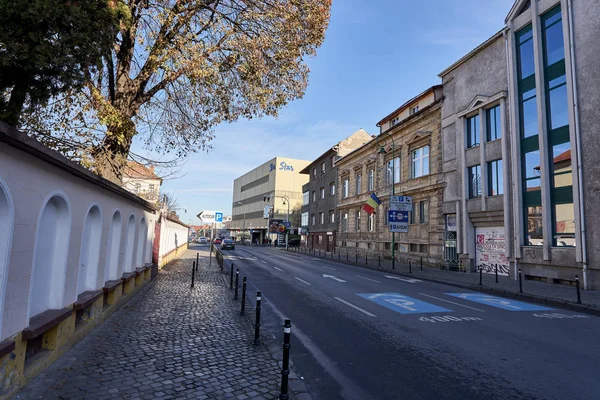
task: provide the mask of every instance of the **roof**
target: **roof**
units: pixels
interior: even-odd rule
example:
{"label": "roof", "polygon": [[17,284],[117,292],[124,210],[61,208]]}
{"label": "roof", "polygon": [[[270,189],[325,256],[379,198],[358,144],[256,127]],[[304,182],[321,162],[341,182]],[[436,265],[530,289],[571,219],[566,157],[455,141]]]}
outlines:
{"label": "roof", "polygon": [[173,222],[178,223],[178,224],[188,228],[189,229],[190,227],[191,226],[184,223],[178,218],[174,216],[167,214],[165,214],[166,219]]}
{"label": "roof", "polygon": [[504,34],[505,28],[503,28],[491,37],[476,47],[464,56],[438,74],[438,77],[442,78],[450,72],[467,61],[482,50],[492,44],[496,40]]}
{"label": "roof", "polygon": [[434,90],[443,88],[443,85],[434,85],[416,96],[407,101],[399,107],[385,117],[376,124],[377,127],[380,127],[381,125],[403,109],[407,107],[412,103],[413,103],[418,99],[422,97],[430,92],[434,91]]}
{"label": "roof", "polygon": [[142,164],[132,160],[128,160],[122,175],[130,178],[134,178],[153,179],[160,180],[162,183],[162,178],[158,177],[154,172],[154,166],[147,167]]}

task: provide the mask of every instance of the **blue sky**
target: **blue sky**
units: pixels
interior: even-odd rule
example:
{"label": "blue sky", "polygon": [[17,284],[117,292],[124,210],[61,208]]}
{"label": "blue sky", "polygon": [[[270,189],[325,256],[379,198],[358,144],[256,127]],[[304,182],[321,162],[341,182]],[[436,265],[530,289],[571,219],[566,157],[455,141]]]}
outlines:
{"label": "blue sky", "polygon": [[393,0],[333,0],[331,19],[324,44],[318,51],[317,57],[308,61],[312,70],[307,91],[303,99],[295,101],[282,110],[278,119],[271,118],[226,124],[216,127],[212,151],[190,154],[178,178],[165,181],[162,188],[174,194],[183,209],[178,211],[183,222],[196,224],[200,221],[194,216],[204,209],[231,213],[233,179],[277,155],[312,160],[333,144],[361,128],[372,134],[377,134],[376,123],[404,102],[431,86],[440,83],[439,73],[503,27],[504,20],[514,0],[431,0],[419,1]]}

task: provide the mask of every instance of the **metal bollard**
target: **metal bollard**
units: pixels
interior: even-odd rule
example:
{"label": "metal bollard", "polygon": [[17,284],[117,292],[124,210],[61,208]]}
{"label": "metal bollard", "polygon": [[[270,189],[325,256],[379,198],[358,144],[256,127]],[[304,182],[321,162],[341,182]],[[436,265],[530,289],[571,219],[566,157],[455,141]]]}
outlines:
{"label": "metal bollard", "polygon": [[368,265],[368,255],[369,254],[365,253],[365,265]]}
{"label": "metal bollard", "polygon": [[498,283],[498,266],[496,263],[495,270],[495,283]]}
{"label": "metal bollard", "polygon": [[522,293],[523,293],[522,282],[522,272],[520,268],[519,267],[518,273],[519,277],[518,275],[519,281],[519,292]]}
{"label": "metal bollard", "polygon": [[238,300],[239,284],[239,268],[235,270],[237,271],[236,272],[235,287],[234,300]]}
{"label": "metal bollard", "polygon": [[378,255],[378,267],[381,267],[381,255]]}
{"label": "metal bollard", "polygon": [[318,251],[318,256],[321,257],[320,250],[319,248]]}
{"label": "metal bollard", "polygon": [[423,258],[421,255],[420,260],[420,270],[423,271]]}
{"label": "metal bollard", "polygon": [[580,284],[578,276],[577,275],[575,276],[576,282],[577,299],[577,303],[579,304],[583,303],[581,301]]}
{"label": "metal bollard", "polygon": [[246,295],[247,283],[247,278],[245,277],[243,277],[242,293],[241,310],[240,315],[243,316],[245,315]]}
{"label": "metal bollard", "polygon": [[279,398],[281,400],[289,400],[288,388],[289,364],[290,347],[291,325],[291,319],[285,319],[284,328],[283,356],[282,364],[281,377],[281,390]]}
{"label": "metal bollard", "polygon": [[358,263],[358,250],[355,255],[356,257],[355,263],[359,264]]}
{"label": "metal bollard", "polygon": [[233,281],[234,269],[234,265],[232,262],[231,266],[230,277],[230,289],[233,289]]}
{"label": "metal bollard", "polygon": [[191,285],[192,289],[194,287],[195,273],[195,269],[196,265],[195,261],[193,261],[192,268],[192,278]]}
{"label": "metal bollard", "polygon": [[409,259],[409,274],[412,274],[412,259]]}
{"label": "metal bollard", "polygon": [[482,286],[482,270],[484,269],[480,268],[479,269],[479,285]]}
{"label": "metal bollard", "polygon": [[199,261],[199,254],[197,251],[196,266],[196,271],[198,271]]}
{"label": "metal bollard", "polygon": [[341,252],[338,251],[338,260],[342,259],[341,258]]}
{"label": "metal bollard", "polygon": [[261,291],[257,291],[256,298],[256,305],[255,326],[255,331],[254,344],[256,345],[260,344],[260,324],[261,302]]}
{"label": "metal bollard", "polygon": [[347,250],[346,252],[346,261],[350,260],[349,259],[349,256]]}

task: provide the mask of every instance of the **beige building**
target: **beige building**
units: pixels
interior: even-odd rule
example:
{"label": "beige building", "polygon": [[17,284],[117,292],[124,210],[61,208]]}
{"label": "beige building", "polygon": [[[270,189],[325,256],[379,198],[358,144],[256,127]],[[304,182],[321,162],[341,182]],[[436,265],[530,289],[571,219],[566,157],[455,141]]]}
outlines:
{"label": "beige building", "polygon": [[150,202],[155,203],[159,200],[160,187],[162,183],[162,179],[155,174],[154,170],[154,166],[146,167],[143,165],[134,161],[128,161],[123,174],[123,187],[130,192],[135,194]]}
{"label": "beige building", "polygon": [[[275,157],[234,180],[232,210],[231,235],[242,238],[257,240],[261,243],[269,238],[276,239],[276,233],[269,234],[269,228],[274,222],[287,220],[288,206],[290,213],[294,210],[299,213],[302,202],[302,187],[308,180],[308,176],[300,173],[311,161],[281,157]],[[264,213],[266,206],[269,206],[268,213]]]}
{"label": "beige building", "polygon": [[[403,259],[407,256],[421,256],[430,263],[439,263],[442,258],[442,244],[443,224],[440,207],[444,185],[441,173],[441,108],[443,99],[441,86],[434,86],[410,100],[377,123],[381,133],[371,141],[337,161],[338,175],[338,225],[337,246],[342,251],[376,252],[390,258],[392,254],[392,235],[389,231],[387,214],[393,181],[396,195],[413,196],[413,212],[409,213],[409,224],[408,233],[395,233],[395,258]],[[375,193],[382,203],[370,217],[362,208],[371,193]]]}

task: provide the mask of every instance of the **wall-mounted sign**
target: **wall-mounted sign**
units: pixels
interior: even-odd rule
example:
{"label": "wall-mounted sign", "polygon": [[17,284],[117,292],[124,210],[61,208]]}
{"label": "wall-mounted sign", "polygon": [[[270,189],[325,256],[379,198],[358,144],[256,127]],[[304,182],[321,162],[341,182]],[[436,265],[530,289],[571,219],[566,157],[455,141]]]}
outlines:
{"label": "wall-mounted sign", "polygon": [[408,211],[397,211],[392,210],[388,211],[389,231],[392,232],[408,232]]}
{"label": "wall-mounted sign", "polygon": [[200,212],[197,216],[203,223],[209,223],[222,222],[223,220],[223,214],[222,212],[218,212],[207,210],[205,210]]}
{"label": "wall-mounted sign", "polygon": [[397,211],[408,211],[406,212],[412,211],[412,197],[410,196],[390,196],[390,210]]}
{"label": "wall-mounted sign", "polygon": [[292,165],[288,165],[286,162],[282,161],[280,164],[279,170],[290,171],[294,171],[294,167]]}
{"label": "wall-mounted sign", "polygon": [[270,209],[269,205],[266,205],[264,208],[263,213],[263,217],[264,219],[268,219],[270,215]]}
{"label": "wall-mounted sign", "polygon": [[447,214],[446,217],[447,231],[452,232],[456,232],[457,230],[457,221],[456,214]]}
{"label": "wall-mounted sign", "polygon": [[476,254],[475,261],[477,269],[481,268],[484,273],[495,274],[496,268],[498,268],[498,275],[509,275],[510,269],[510,263],[506,257],[505,236],[504,227],[486,227],[484,228],[476,228],[475,234],[476,240]]}

